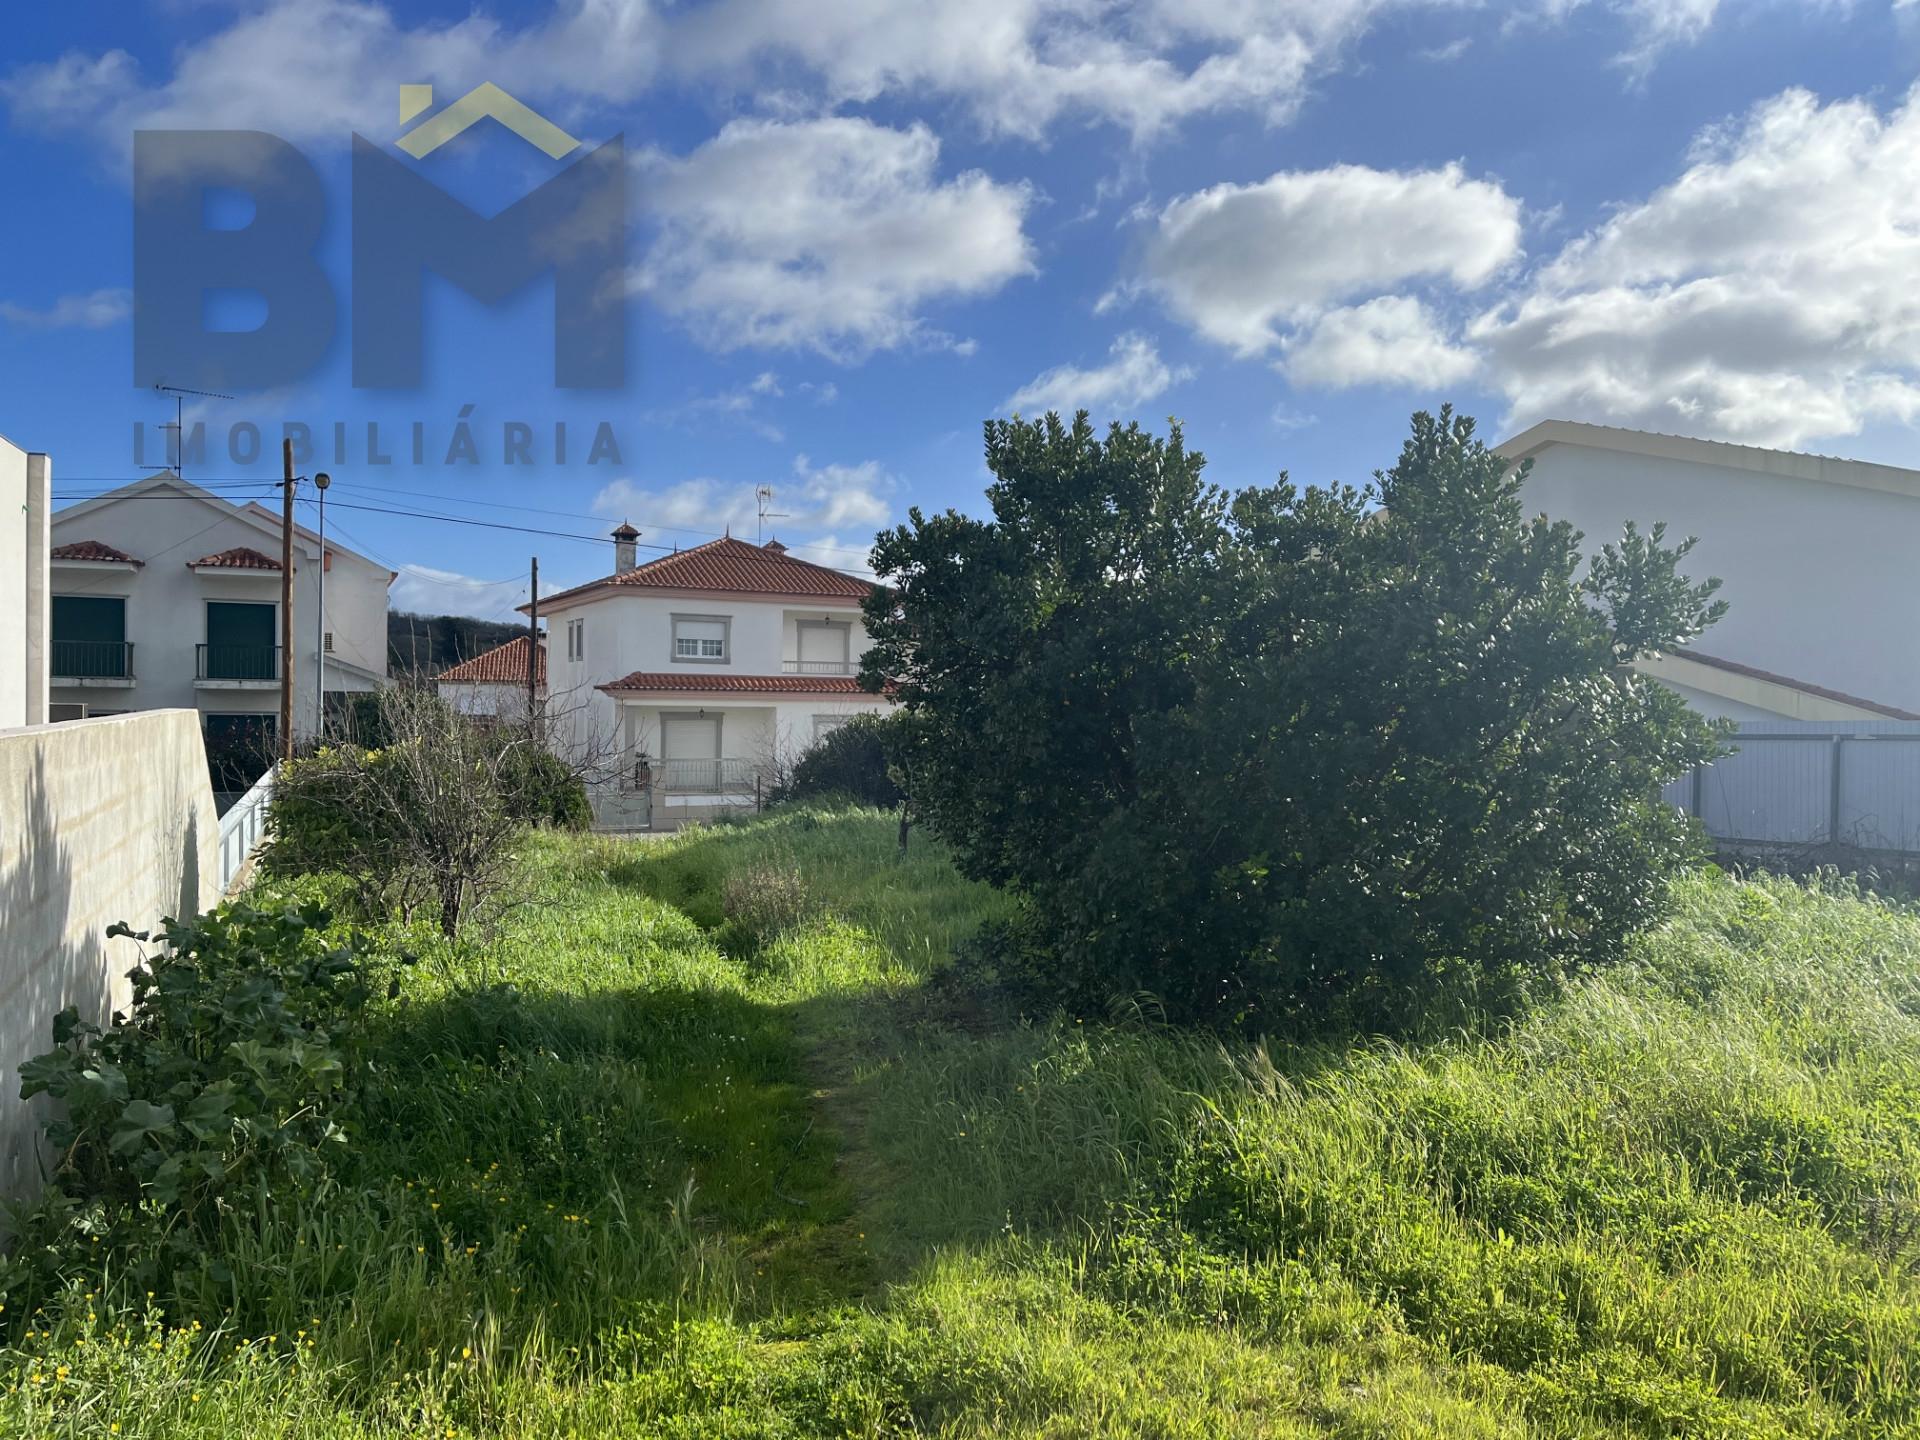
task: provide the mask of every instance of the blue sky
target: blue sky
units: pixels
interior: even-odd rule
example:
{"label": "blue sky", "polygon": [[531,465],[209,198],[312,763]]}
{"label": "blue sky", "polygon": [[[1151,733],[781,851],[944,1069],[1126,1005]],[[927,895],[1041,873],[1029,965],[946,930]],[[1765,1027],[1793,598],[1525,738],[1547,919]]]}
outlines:
{"label": "blue sky", "polygon": [[[1919,5],[1736,0],[947,0],[564,0],[557,5],[278,0],[98,0],[16,10],[0,75],[0,178],[12,203],[0,244],[0,433],[54,456],[57,491],[72,496],[135,477],[132,430],[171,418],[161,397],[132,385],[130,137],[139,128],[252,128],[287,137],[317,164],[332,197],[322,257],[342,298],[342,327],[324,363],[300,385],[195,405],[211,441],[197,477],[238,496],[277,473],[273,442],[283,419],[350,427],[328,514],[335,534],[400,570],[396,606],[497,615],[524,598],[529,553],[556,587],[606,572],[610,546],[382,512],[408,509],[587,536],[628,517],[658,546],[754,531],[754,487],[774,486],[775,530],[811,559],[857,568],[874,529],[913,506],[979,508],[983,417],[1082,404],[1104,419],[1181,420],[1220,484],[1359,481],[1393,457],[1410,410],[1452,399],[1493,437],[1550,415],[1912,463],[1920,396]],[[631,159],[630,380],[618,393],[553,389],[550,286],[536,285],[492,310],[435,281],[428,298],[428,382],[418,393],[354,390],[345,325],[350,134],[392,144],[399,83],[432,83],[439,104],[491,79],[591,144],[622,133]],[[494,211],[559,167],[489,123],[419,165],[476,210]],[[570,464],[501,465],[500,424],[570,426]],[[429,464],[370,465],[359,451],[369,419],[404,463],[410,422],[428,426]],[[269,433],[267,459],[238,467],[224,454],[227,426],[243,418]],[[441,464],[456,415],[471,404],[482,464]],[[615,425],[620,464],[584,463],[596,420]]]}

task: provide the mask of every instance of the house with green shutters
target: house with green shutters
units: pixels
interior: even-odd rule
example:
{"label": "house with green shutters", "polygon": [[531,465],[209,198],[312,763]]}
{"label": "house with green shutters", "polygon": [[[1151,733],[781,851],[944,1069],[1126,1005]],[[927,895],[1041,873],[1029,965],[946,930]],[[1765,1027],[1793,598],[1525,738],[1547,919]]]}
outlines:
{"label": "house with green shutters", "polygon": [[198,711],[216,769],[230,769],[220,788],[242,788],[277,749],[281,676],[292,673],[295,738],[315,733],[321,712],[320,659],[324,655],[325,703],[338,708],[347,693],[377,689],[387,683],[387,593],[394,571],[296,525],[293,541],[293,647],[282,649],[282,538],[280,516],[258,503],[237,504],[165,472],[53,512],[49,564],[49,719],[66,720],[164,707]]}

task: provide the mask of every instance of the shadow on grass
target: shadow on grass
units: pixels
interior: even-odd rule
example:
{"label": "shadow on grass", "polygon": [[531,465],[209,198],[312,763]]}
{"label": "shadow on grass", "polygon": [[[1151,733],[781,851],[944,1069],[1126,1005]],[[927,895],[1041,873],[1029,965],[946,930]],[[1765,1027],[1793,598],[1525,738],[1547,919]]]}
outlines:
{"label": "shadow on grass", "polygon": [[[397,1016],[390,1038],[391,1069],[370,1108],[368,1171],[395,1174],[457,1252],[506,1252],[537,1268],[541,1251],[527,1237],[572,1227],[617,1227],[631,1238],[631,1253],[612,1258],[638,1304],[704,1299],[758,1315],[832,1307],[866,1291],[868,1262],[851,1229],[852,1197],[835,1169],[837,1139],[812,1102],[789,1009],[731,993],[687,988],[618,989],[583,995],[526,992],[502,986],[410,1007]],[[563,1328],[591,1332],[608,1319],[600,1312]],[[704,1274],[703,1296],[689,1296],[689,1264]],[[540,1288],[562,1276],[530,1275]],[[589,1303],[601,1286],[574,1291]]]}

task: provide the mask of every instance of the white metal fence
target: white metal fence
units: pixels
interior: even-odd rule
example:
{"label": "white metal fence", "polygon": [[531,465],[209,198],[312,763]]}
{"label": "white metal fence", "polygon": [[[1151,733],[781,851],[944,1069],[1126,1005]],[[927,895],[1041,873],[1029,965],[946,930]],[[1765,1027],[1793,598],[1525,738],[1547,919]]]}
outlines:
{"label": "white metal fence", "polygon": [[263,837],[268,806],[277,769],[277,764],[260,777],[250,789],[219,817],[219,881],[221,894],[226,893]]}
{"label": "white metal fence", "polygon": [[1834,845],[1899,855],[1920,855],[1920,722],[1891,721],[1771,722],[1742,725],[1732,742],[1735,752],[1676,781],[1665,790],[1666,798],[1699,817],[1711,835],[1728,845],[1795,849]]}

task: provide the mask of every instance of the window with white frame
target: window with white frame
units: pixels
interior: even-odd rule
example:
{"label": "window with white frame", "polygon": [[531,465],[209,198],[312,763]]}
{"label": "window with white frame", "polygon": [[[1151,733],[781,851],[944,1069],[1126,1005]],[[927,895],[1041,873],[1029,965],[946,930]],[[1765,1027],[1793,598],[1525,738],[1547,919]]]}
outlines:
{"label": "window with white frame", "polygon": [[696,663],[725,663],[729,657],[729,620],[725,617],[689,615],[674,615],[672,619],[672,657],[675,662]]}
{"label": "window with white frame", "polygon": [[572,661],[580,661],[585,659],[585,641],[584,618],[567,621],[567,660]]}

